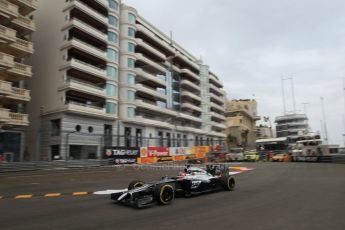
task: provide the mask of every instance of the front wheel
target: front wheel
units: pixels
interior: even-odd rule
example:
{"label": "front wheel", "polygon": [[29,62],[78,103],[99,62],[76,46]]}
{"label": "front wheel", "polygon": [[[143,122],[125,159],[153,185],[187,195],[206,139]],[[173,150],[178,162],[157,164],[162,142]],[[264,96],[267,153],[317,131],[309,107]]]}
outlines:
{"label": "front wheel", "polygon": [[235,179],[231,176],[226,176],[222,178],[221,181],[222,185],[224,189],[224,190],[229,191],[233,191],[235,188]]}
{"label": "front wheel", "polygon": [[160,184],[156,186],[155,191],[155,197],[159,204],[165,205],[169,205],[174,200],[175,196],[174,187],[170,184]]}

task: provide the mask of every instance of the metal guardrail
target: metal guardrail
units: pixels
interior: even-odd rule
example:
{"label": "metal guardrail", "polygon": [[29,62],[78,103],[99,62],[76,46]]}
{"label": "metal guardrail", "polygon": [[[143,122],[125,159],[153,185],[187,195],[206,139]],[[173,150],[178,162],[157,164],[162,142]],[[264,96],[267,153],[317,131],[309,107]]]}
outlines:
{"label": "metal guardrail", "polygon": [[5,172],[12,172],[27,171],[44,170],[48,169],[65,168],[86,168],[99,167],[108,166],[113,164],[113,160],[105,159],[107,160],[80,160],[58,161],[47,161],[25,162],[6,162],[0,163],[0,173]]}

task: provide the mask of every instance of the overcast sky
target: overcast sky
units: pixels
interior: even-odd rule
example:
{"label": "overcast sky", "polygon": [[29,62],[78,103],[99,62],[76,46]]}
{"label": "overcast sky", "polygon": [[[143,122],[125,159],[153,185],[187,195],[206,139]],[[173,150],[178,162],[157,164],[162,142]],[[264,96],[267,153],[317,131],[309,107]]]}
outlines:
{"label": "overcast sky", "polygon": [[[342,134],[344,130],[344,95],[345,61],[345,0],[190,0],[122,0],[125,4],[130,5],[137,9],[140,14],[167,35],[172,29],[174,40],[188,50],[195,56],[203,59],[219,77],[224,84],[229,98],[236,99],[254,98],[258,101],[259,116],[270,116],[272,120],[283,113],[282,97],[281,76],[286,77],[293,76],[295,85],[296,106],[300,113],[304,111],[303,103],[308,103],[306,107],[311,127],[314,131],[321,130],[322,110],[320,97],[324,98],[327,126],[330,142],[339,144],[343,142]],[[291,91],[289,81],[284,81],[286,98],[287,110],[293,111]]]}

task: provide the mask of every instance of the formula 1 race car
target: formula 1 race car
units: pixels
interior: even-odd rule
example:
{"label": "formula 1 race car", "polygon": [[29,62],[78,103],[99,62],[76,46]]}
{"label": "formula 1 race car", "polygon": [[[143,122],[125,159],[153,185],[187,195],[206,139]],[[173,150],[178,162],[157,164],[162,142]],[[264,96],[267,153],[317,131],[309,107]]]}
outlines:
{"label": "formula 1 race car", "polygon": [[206,166],[206,170],[201,168],[187,166],[184,171],[179,173],[177,177],[164,177],[159,181],[147,183],[137,180],[133,181],[129,184],[128,189],[120,192],[112,193],[110,199],[139,208],[157,203],[164,205],[168,205],[173,201],[176,196],[189,197],[194,195],[219,190],[224,189],[222,190],[232,191],[235,187],[235,179],[229,175],[229,168],[224,165],[218,165],[212,164]]}

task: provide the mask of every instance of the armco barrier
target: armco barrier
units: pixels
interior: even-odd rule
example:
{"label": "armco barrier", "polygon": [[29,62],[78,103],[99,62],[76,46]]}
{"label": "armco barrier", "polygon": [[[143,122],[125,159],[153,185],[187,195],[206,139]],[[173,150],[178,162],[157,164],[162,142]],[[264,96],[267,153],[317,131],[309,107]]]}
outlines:
{"label": "armco barrier", "polygon": [[0,163],[0,173],[3,172],[8,172],[27,171],[42,170],[46,169],[63,168],[84,168],[99,167],[111,165],[112,165],[114,161],[106,159],[108,160],[80,160],[58,161],[48,161],[26,162],[8,162],[10,163],[4,162]]}

